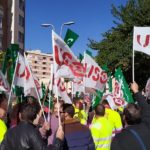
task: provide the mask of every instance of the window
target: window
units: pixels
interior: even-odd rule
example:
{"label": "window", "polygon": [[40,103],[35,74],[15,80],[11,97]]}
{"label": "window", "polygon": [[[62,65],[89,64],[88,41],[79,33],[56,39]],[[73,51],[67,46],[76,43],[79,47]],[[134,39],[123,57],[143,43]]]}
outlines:
{"label": "window", "polygon": [[19,31],[18,34],[18,40],[20,43],[24,43],[24,34]]}
{"label": "window", "polygon": [[20,14],[19,17],[19,25],[22,27],[24,27],[24,16],[23,18]]}
{"label": "window", "polygon": [[24,0],[19,0],[19,8],[24,11]]}

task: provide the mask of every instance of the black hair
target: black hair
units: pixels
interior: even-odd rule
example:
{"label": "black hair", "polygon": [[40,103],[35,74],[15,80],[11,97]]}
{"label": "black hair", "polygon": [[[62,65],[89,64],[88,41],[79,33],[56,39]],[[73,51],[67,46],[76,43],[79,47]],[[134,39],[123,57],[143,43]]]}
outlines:
{"label": "black hair", "polygon": [[22,106],[20,111],[21,115],[21,119],[25,121],[27,121],[31,122],[29,121],[33,122],[40,110],[40,105],[37,103],[33,103],[35,104],[25,104]]}
{"label": "black hair", "polygon": [[63,111],[64,113],[68,113],[69,116],[73,118],[73,117],[75,113],[74,107],[70,104],[63,104]]}
{"label": "black hair", "polygon": [[7,108],[7,98],[5,94],[3,93],[1,93],[0,96],[0,107],[6,110]]}
{"label": "black hair", "polygon": [[123,112],[123,114],[125,117],[125,121],[126,121],[128,125],[132,125],[137,124],[141,122],[141,111],[140,107],[136,104],[132,103],[129,103],[126,107]]}
{"label": "black hair", "polygon": [[105,114],[105,108],[102,104],[98,104],[95,108],[95,114],[99,116],[104,116]]}

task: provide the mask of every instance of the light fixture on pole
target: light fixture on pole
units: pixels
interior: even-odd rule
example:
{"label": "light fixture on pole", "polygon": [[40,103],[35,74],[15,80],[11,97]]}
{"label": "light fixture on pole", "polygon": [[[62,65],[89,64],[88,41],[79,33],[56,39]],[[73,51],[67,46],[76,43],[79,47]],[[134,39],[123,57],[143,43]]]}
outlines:
{"label": "light fixture on pole", "polygon": [[66,25],[71,25],[76,23],[73,21],[68,21],[70,22],[66,22],[61,25],[60,33],[60,37],[62,34],[63,26]]}
{"label": "light fixture on pole", "polygon": [[53,27],[52,28],[55,32],[55,28],[53,24],[41,24],[42,27],[47,27],[45,28],[49,27]]}

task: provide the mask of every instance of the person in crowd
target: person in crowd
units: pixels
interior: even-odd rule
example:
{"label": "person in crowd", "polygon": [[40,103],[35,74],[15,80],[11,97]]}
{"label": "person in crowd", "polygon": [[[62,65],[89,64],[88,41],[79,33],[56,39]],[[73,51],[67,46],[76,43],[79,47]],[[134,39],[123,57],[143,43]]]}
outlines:
{"label": "person in crowd", "polygon": [[62,106],[63,102],[61,101],[58,102],[60,103],[55,102],[54,105],[53,111],[52,115],[51,115],[49,120],[50,124],[50,129],[51,133],[49,137],[48,138],[48,144],[53,144],[55,135],[59,125],[58,111],[58,109],[60,114],[62,111]]}
{"label": "person in crowd", "polygon": [[102,101],[103,106],[104,104],[105,110],[105,116],[110,122],[112,126],[113,130],[112,138],[113,137],[118,133],[121,132],[121,131],[123,127],[121,118],[120,114],[116,111],[111,109],[109,104],[107,100],[105,99],[103,100]]}
{"label": "person in crowd", "polygon": [[7,130],[7,127],[4,121],[6,115],[7,103],[7,99],[5,95],[6,94],[0,94],[0,143],[1,143]]}
{"label": "person in crowd", "polygon": [[[8,131],[5,135],[4,139],[1,144],[0,149],[3,150],[26,150],[30,149],[35,150],[45,150],[49,148],[47,146],[42,139],[42,138],[39,132],[35,127],[33,124],[33,122],[37,117],[39,118],[40,107],[34,107],[34,105],[32,104],[26,104],[24,105],[23,105],[20,111],[19,116],[21,121],[20,122],[17,126],[8,130]],[[52,149],[60,150],[62,146],[63,135],[63,133],[61,126],[56,135],[56,141],[55,146],[48,149]]]}
{"label": "person in crowd", "polygon": [[73,118],[75,111],[74,107],[70,104],[64,104],[63,106],[63,110],[62,117],[64,121],[63,127],[64,127],[65,140],[64,143],[63,149],[66,150],[95,150],[94,142],[90,131],[88,127],[84,125],[82,125],[78,119],[74,118]]}
{"label": "person in crowd", "polygon": [[139,91],[137,83],[133,82],[131,85],[131,88],[134,94],[135,98],[135,99],[138,103],[138,105],[136,104],[128,104],[124,110],[123,115],[123,116],[125,123],[125,129],[123,129],[121,133],[117,134],[114,138],[111,145],[111,150],[149,150],[150,148],[149,135],[150,137],[150,105],[148,104],[147,104],[146,100]]}
{"label": "person in crowd", "polygon": [[74,117],[79,119],[81,124],[86,125],[87,124],[88,114],[88,113],[85,109],[85,104],[83,100],[83,99],[77,97],[76,96],[73,100],[75,110],[75,114]]}
{"label": "person in crowd", "polygon": [[112,128],[111,124],[104,115],[105,115],[105,108],[102,104],[98,104],[95,108],[95,114],[91,124],[90,128],[95,145],[95,150],[110,150],[111,141],[112,137]]}

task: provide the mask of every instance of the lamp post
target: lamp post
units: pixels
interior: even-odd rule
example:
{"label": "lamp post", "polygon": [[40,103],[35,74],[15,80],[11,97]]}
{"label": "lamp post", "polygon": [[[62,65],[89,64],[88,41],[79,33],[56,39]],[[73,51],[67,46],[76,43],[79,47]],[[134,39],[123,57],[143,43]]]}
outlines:
{"label": "lamp post", "polygon": [[66,22],[61,25],[60,34],[60,38],[62,36],[62,32],[64,24],[65,25],[71,25],[76,23],[73,21],[68,21],[70,22]]}
{"label": "lamp post", "polygon": [[41,24],[42,27],[47,27],[45,28],[49,27],[53,27],[52,28],[55,32],[55,28],[53,24]]}

